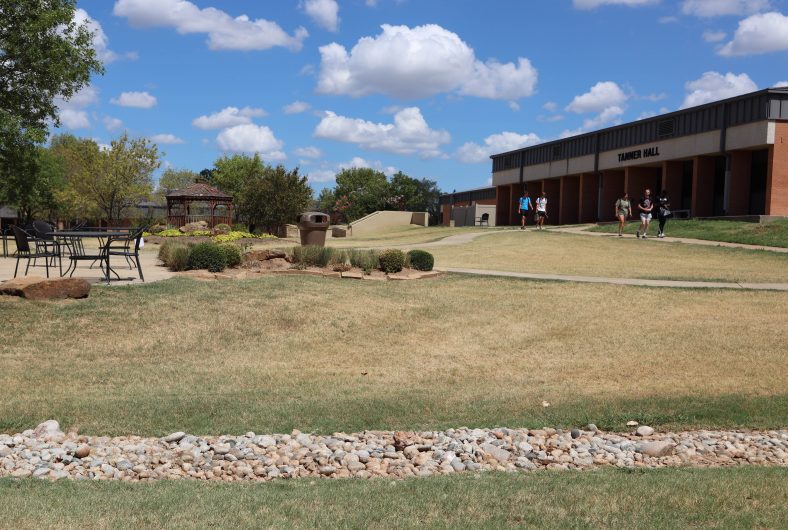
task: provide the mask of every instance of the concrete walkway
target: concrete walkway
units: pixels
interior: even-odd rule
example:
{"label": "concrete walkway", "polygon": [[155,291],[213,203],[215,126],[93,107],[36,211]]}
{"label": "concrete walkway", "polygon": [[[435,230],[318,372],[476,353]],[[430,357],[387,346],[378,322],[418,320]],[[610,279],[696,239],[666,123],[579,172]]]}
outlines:
{"label": "concrete walkway", "polygon": [[[659,242],[677,242],[696,245],[733,248],[739,248],[753,250],[760,250],[781,253],[788,253],[788,248],[726,242],[696,239],[690,238],[665,237],[660,239],[655,236],[651,236],[647,239]],[[549,227],[545,229],[556,232],[569,233],[579,235],[618,238],[617,234],[601,232],[591,232],[586,229],[596,225],[590,224],[584,225],[576,225],[568,227]],[[633,237],[627,234],[623,237]]]}
{"label": "concrete walkway", "polygon": [[[150,249],[146,248],[140,251],[140,260],[145,280],[145,284],[166,279],[172,277],[173,273],[165,267],[161,266],[161,262],[157,259],[158,246],[152,245]],[[144,283],[138,278],[137,269],[130,269],[123,258],[112,259],[111,266],[123,280],[113,279],[110,285],[114,286],[121,285],[140,285]],[[72,277],[83,278],[93,284],[107,285],[101,278],[101,272],[98,266],[91,268],[88,262],[80,262]],[[16,264],[16,258],[10,257],[4,258],[0,256],[0,282],[13,278]],[[36,276],[45,277],[46,272],[43,266],[31,266],[28,272],[28,276]],[[24,276],[27,259],[22,259],[19,263],[18,276]],[[56,265],[49,270],[50,277],[55,278],[59,276],[59,269]],[[66,269],[70,265],[67,257],[63,262],[63,268]],[[42,260],[37,260],[40,265]]]}
{"label": "concrete walkway", "polygon": [[626,278],[612,278],[588,276],[544,274],[528,273],[477,269],[444,267],[435,267],[435,269],[444,272],[482,276],[500,277],[539,280],[575,282],[584,283],[599,283],[619,285],[678,288],[704,288],[727,289],[761,290],[788,291],[788,284],[782,283],[743,283],[721,282],[683,281]]}

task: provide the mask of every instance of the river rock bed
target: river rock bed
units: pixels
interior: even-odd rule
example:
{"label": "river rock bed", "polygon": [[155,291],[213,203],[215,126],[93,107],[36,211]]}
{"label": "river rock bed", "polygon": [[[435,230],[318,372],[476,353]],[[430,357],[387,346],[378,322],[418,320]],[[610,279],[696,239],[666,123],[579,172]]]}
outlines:
{"label": "river rock bed", "polygon": [[250,432],[242,436],[197,436],[178,431],[162,438],[86,436],[61,432],[56,420],[48,420],[35,429],[12,435],[0,434],[0,477],[34,477],[46,479],[149,481],[161,479],[189,479],[227,481],[263,481],[301,477],[356,478],[428,476],[461,472],[555,469],[589,469],[610,466],[625,468],[699,467],[745,465],[788,466],[788,430],[766,431],[697,431],[660,433],[640,428],[642,434],[601,432],[591,425],[584,429],[475,429],[463,428],[424,432],[366,431],[352,434],[338,433],[328,436],[306,434],[296,430],[289,434],[261,435]]}

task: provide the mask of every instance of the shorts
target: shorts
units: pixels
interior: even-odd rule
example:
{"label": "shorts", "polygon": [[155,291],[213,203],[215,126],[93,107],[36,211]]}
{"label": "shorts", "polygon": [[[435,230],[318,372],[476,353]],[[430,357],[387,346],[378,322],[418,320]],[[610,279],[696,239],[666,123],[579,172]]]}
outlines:
{"label": "shorts", "polygon": [[540,217],[546,217],[546,212],[544,211],[537,211],[537,215]]}
{"label": "shorts", "polygon": [[519,213],[521,217],[525,217],[529,215],[530,212],[527,210],[520,210]]}
{"label": "shorts", "polygon": [[630,214],[625,210],[619,210],[617,214],[617,217],[626,217]]}
{"label": "shorts", "polygon": [[640,216],[641,220],[644,221],[650,221],[652,218],[652,214],[650,213],[641,213]]}

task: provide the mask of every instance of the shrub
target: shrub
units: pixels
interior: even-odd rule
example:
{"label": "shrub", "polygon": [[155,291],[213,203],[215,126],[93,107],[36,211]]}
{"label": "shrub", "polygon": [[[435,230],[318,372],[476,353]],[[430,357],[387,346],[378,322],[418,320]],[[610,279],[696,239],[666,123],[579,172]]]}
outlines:
{"label": "shrub", "polygon": [[244,232],[248,231],[248,226],[244,224],[240,223],[236,223],[232,225],[231,231],[235,231]]}
{"label": "shrub", "polygon": [[160,248],[158,253],[158,257],[168,269],[175,271],[182,271],[187,269],[189,256],[191,249],[191,245],[176,241],[165,241]]}
{"label": "shrub", "polygon": [[233,243],[223,243],[218,245],[224,253],[227,267],[233,268],[240,265],[242,260],[242,253],[241,248],[237,245]]}
{"label": "shrub", "polygon": [[186,245],[179,245],[172,249],[169,256],[169,261],[168,268],[173,271],[184,271],[188,269],[188,265],[191,252],[190,246]]}
{"label": "shrub", "polygon": [[227,264],[225,252],[220,246],[214,243],[202,243],[193,246],[188,259],[188,269],[206,269],[211,272],[221,272],[226,268]]}
{"label": "shrub", "polygon": [[226,234],[222,234],[214,236],[213,240],[218,243],[224,243],[236,241],[240,239],[277,239],[275,236],[268,234],[255,235],[251,233],[244,231],[235,231],[235,230]]}
{"label": "shrub", "polygon": [[229,233],[232,229],[228,224],[225,224],[221,223],[223,224],[218,224],[213,228],[213,232],[216,234],[225,234]]}
{"label": "shrub", "polygon": [[403,269],[405,262],[405,255],[403,251],[396,249],[388,249],[381,252],[378,257],[380,265],[380,269],[387,273],[395,273],[400,271]]}
{"label": "shrub", "polygon": [[154,234],[161,237],[178,237],[186,235],[177,229],[167,229],[156,233]]}
{"label": "shrub", "polygon": [[360,250],[354,249],[347,252],[347,259],[353,267],[358,267],[368,273],[379,267],[379,262],[377,253],[372,250]]}
{"label": "shrub", "polygon": [[411,268],[422,271],[432,271],[434,264],[434,259],[433,255],[426,251],[420,250],[412,250],[407,253],[407,260]]}
{"label": "shrub", "polygon": [[299,246],[293,247],[292,255],[294,264],[306,266],[325,267],[331,262],[336,261],[337,251],[330,247],[322,247],[315,245],[309,245],[305,246]]}

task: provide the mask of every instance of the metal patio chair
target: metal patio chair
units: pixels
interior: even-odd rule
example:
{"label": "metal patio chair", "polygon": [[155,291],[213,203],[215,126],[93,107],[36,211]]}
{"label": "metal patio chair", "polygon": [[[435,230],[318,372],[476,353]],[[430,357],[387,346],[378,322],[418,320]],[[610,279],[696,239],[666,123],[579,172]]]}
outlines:
{"label": "metal patio chair", "polygon": [[[38,246],[36,237],[17,226],[12,227],[17,248],[17,258],[14,275],[16,279],[18,273],[19,261],[23,258],[27,258],[27,264],[25,270],[25,277],[29,270],[31,258],[34,262],[38,258],[44,259],[47,279],[49,274],[50,259],[57,259],[59,264],[61,277],[62,275],[62,262],[58,245],[48,247],[45,245]],[[32,241],[33,247],[30,246]],[[49,248],[53,250],[46,250]]]}

